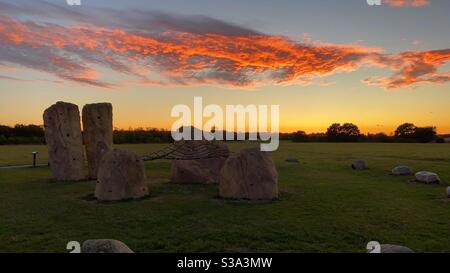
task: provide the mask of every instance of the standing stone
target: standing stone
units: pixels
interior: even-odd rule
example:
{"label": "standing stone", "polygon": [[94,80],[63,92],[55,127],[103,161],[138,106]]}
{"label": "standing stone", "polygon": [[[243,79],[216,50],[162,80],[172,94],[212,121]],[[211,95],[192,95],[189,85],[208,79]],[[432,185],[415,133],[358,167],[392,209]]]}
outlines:
{"label": "standing stone", "polygon": [[136,199],[148,195],[148,189],[145,183],[145,172],[144,163],[141,157],[129,151],[115,149],[106,153],[101,159],[98,172],[98,177],[95,192],[96,198],[101,201],[115,201],[129,199]]}
{"label": "standing stone", "polygon": [[221,171],[219,191],[219,195],[224,198],[256,200],[270,200],[278,198],[278,173],[272,160],[269,153],[260,151],[259,147],[253,148],[245,149],[236,154],[231,155],[226,161]]}
{"label": "standing stone", "polygon": [[194,140],[175,143],[176,149],[183,154],[191,154],[206,158],[202,159],[186,160],[173,160],[171,168],[171,181],[175,183],[197,183],[204,184],[219,183],[220,172],[229,154],[229,150],[226,144],[218,142],[212,142],[205,140]]}
{"label": "standing stone", "polygon": [[84,142],[86,147],[86,152],[88,164],[88,175],[90,179],[96,179],[100,161],[104,154],[111,150],[113,145],[113,120],[112,105],[109,103],[98,103],[96,104],[88,104],[84,106],[82,111],[83,131]]}
{"label": "standing stone", "polygon": [[448,187],[446,188],[447,198],[450,198],[450,187]]}
{"label": "standing stone", "polygon": [[46,143],[48,148],[50,168],[54,179],[58,181],[77,181],[85,178],[84,169],[83,147],[80,120],[80,115],[78,106],[70,103],[58,102],[47,109],[46,109],[43,115]]}

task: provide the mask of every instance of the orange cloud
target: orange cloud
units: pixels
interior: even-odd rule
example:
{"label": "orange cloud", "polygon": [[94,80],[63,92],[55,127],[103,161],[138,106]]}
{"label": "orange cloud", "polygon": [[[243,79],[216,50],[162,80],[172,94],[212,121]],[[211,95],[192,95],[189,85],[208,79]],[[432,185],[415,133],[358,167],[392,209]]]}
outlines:
{"label": "orange cloud", "polygon": [[427,0],[383,0],[383,3],[387,4],[393,7],[421,7],[429,5],[429,1]]}
{"label": "orange cloud", "polygon": [[118,83],[101,80],[98,71],[93,67],[105,67],[131,77],[129,81],[152,85],[178,86],[195,85],[216,85],[246,88],[271,84],[306,84],[312,82],[314,78],[326,76],[339,72],[348,72],[353,71],[364,65],[390,68],[396,73],[390,78],[371,78],[364,80],[365,83],[390,88],[408,87],[418,83],[443,83],[449,81],[448,73],[438,73],[438,68],[450,59],[449,50],[407,52],[395,55],[384,54],[380,48],[371,48],[358,45],[343,45],[319,43],[299,43],[282,36],[262,34],[214,22],[213,26],[220,25],[220,31],[215,32],[207,26],[200,32],[190,32],[185,29],[180,29],[175,23],[167,31],[149,32],[144,29],[107,28],[91,24],[68,26],[23,22],[0,16],[0,62],[10,63],[54,74],[60,78],[94,86],[111,88]]}
{"label": "orange cloud", "polygon": [[365,80],[362,82],[372,85],[380,86],[389,89],[409,87],[415,84],[421,83],[436,84],[442,84],[450,81],[450,72],[438,72],[438,68],[450,60],[450,49],[444,49],[446,50],[422,51],[412,51],[385,57],[384,60],[380,60],[380,63],[390,67],[392,69],[397,71],[392,77],[379,78],[373,77]]}

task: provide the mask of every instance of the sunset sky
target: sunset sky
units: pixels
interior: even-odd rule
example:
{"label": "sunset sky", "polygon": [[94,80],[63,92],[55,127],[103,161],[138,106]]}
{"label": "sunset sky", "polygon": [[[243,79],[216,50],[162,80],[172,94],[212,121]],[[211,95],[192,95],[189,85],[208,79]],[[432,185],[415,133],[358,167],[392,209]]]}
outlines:
{"label": "sunset sky", "polygon": [[450,0],[385,0],[381,6],[369,6],[365,0],[309,0],[229,0],[225,1],[199,0],[82,0],[82,6],[68,6],[65,0],[40,1],[0,0],[0,124],[13,125],[17,123],[42,124],[42,113],[45,108],[60,100],[82,105],[95,102],[112,102],[114,107],[114,125],[119,128],[138,127],[170,128],[174,119],[170,117],[171,108],[177,104],[193,105],[193,96],[202,96],[205,104],[279,104],[281,131],[322,132],[333,122],[353,122],[364,132],[393,132],[396,126],[404,122],[412,122],[419,126],[436,125],[439,133],[450,133]]}

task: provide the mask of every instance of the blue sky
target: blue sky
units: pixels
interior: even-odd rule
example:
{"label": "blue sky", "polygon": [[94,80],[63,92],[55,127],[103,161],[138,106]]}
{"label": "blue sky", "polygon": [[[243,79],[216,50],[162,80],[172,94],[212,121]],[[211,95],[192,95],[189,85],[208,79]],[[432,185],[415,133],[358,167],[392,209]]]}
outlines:
{"label": "blue sky", "polygon": [[[180,14],[200,14],[245,26],[269,34],[281,34],[300,39],[303,33],[310,33],[313,39],[337,43],[347,43],[362,40],[372,46],[382,46],[390,50],[403,50],[414,49],[412,42],[418,40],[424,41],[429,48],[446,48],[450,43],[450,36],[447,31],[450,27],[450,20],[448,15],[450,10],[450,1],[444,0],[433,0],[429,6],[418,8],[393,8],[387,5],[377,6],[368,6],[365,0],[347,0],[343,1],[327,0],[284,0],[275,2],[270,0],[229,0],[225,1],[203,0],[171,0],[167,1],[143,0],[83,0],[83,5],[115,8],[122,9],[144,9],[165,11]],[[53,3],[61,3],[61,0],[52,0]]]}

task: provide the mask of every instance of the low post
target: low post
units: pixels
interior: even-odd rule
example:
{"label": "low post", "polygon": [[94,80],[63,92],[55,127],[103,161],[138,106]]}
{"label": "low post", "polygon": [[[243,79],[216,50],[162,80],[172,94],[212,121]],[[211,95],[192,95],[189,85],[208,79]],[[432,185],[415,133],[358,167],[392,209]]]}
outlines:
{"label": "low post", "polygon": [[36,167],[36,159],[38,152],[37,151],[33,151],[32,153],[33,159],[33,167]]}

